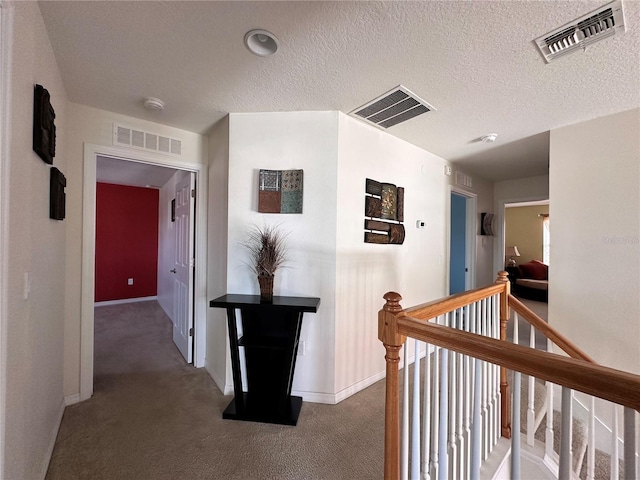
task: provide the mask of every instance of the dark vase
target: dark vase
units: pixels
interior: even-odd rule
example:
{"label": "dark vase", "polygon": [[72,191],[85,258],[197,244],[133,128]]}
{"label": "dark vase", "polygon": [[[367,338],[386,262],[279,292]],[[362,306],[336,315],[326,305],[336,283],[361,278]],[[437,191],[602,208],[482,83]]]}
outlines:
{"label": "dark vase", "polygon": [[258,279],[260,291],[260,300],[269,302],[273,300],[273,296],[274,276],[272,275],[258,275]]}

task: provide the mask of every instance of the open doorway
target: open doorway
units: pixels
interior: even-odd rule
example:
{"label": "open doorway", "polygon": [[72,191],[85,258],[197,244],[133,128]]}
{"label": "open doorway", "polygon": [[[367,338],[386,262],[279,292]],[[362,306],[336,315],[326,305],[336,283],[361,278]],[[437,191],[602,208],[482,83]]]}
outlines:
{"label": "open doorway", "polygon": [[475,264],[476,260],[475,239],[477,226],[476,217],[476,195],[452,188],[449,197],[449,239],[448,243],[449,255],[448,285],[450,295],[468,290],[475,287]]}
{"label": "open doorway", "polygon": [[[189,247],[188,253],[180,257],[191,271],[188,275],[191,279],[191,287],[187,287],[182,300],[179,295],[170,296],[181,305],[185,306],[194,313],[177,322],[181,336],[187,339],[186,344],[178,347],[188,361],[192,361],[196,367],[204,366],[206,317],[206,268],[195,269],[195,264],[206,266],[206,188],[207,178],[205,165],[184,163],[170,157],[132,150],[85,144],[83,208],[83,242],[80,373],[80,401],[90,398],[93,392],[95,269],[96,209],[96,187],[99,157],[109,158],[113,161],[126,162],[127,166],[147,167],[152,166],[173,169],[176,177],[176,186],[181,172],[185,172],[190,186],[198,182],[198,189],[188,189],[189,200],[186,204],[190,210],[193,228],[188,229],[190,238],[183,244]],[[170,218],[170,201],[159,205],[167,210],[165,216],[159,208],[159,215],[165,219]],[[162,270],[158,268],[158,278],[164,275],[173,275],[172,268]],[[199,204],[196,212],[191,200]],[[175,311],[172,307],[169,312],[175,317]],[[191,323],[183,319],[191,317]]]}
{"label": "open doorway", "polygon": [[193,363],[193,314],[194,220],[195,198],[191,197],[195,189],[195,173],[187,171],[98,155],[96,177],[96,247],[95,296],[96,306],[156,300],[173,323],[173,341],[187,362]]}

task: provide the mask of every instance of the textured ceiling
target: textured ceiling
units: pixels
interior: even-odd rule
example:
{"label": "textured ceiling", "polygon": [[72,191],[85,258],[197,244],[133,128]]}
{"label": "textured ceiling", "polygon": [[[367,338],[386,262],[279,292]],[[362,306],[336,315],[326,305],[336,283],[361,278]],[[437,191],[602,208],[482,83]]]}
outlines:
{"label": "textured ceiling", "polygon": [[[228,112],[297,111],[338,110],[347,113],[401,83],[438,109],[387,130],[394,135],[456,163],[475,175],[494,180],[545,174],[548,168],[548,130],[558,127],[640,106],[640,1],[624,1],[627,32],[547,65],[533,43],[535,38],[605,4],[601,1],[579,1],[265,2],[182,2],[152,1],[130,2],[39,2],[70,101],[203,133]],[[280,52],[266,59],[250,54],[243,44],[244,33],[256,27],[272,31],[280,40]],[[147,112],[142,106],[143,97],[157,96],[167,103],[164,112]],[[493,131],[500,135],[494,144],[482,144],[478,138]]]}

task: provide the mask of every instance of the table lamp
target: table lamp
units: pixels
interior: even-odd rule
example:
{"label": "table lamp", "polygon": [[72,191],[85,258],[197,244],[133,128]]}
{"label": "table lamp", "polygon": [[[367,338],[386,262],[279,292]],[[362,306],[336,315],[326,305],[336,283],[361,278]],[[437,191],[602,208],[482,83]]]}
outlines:
{"label": "table lamp", "polygon": [[507,267],[513,267],[518,266],[514,257],[519,257],[520,255],[519,250],[518,252],[517,246],[510,246],[506,248],[505,255],[509,257],[507,261]]}

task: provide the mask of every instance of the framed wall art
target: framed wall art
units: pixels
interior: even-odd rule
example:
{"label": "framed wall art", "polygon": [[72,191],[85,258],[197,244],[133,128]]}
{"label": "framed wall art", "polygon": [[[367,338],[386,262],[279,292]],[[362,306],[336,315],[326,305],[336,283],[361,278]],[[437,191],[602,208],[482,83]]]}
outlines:
{"label": "framed wall art", "polygon": [[40,85],[36,84],[34,88],[34,103],[33,126],[33,149],[41,158],[46,164],[53,164],[53,158],[55,157],[56,129],[54,122],[55,118],[55,112],[50,102],[50,96],[48,91]]}
{"label": "framed wall art", "polygon": [[261,169],[259,172],[258,195],[258,211],[261,213],[280,213],[285,214],[290,213],[297,214],[302,213],[303,201],[303,170],[271,170]]}

